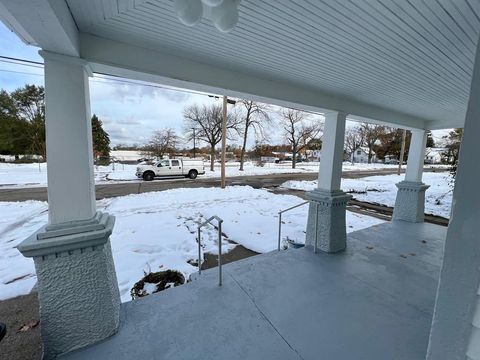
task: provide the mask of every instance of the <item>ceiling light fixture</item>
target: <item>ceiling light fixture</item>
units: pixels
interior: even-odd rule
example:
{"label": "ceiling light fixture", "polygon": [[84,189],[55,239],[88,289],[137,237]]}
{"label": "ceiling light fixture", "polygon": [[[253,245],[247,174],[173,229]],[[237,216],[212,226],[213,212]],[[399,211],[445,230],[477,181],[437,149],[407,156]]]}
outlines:
{"label": "ceiling light fixture", "polygon": [[241,0],[174,0],[174,9],[178,18],[184,25],[192,27],[199,23],[202,19],[204,17],[211,20],[217,29],[222,32],[227,33],[234,29],[238,22],[239,15],[238,6]]}

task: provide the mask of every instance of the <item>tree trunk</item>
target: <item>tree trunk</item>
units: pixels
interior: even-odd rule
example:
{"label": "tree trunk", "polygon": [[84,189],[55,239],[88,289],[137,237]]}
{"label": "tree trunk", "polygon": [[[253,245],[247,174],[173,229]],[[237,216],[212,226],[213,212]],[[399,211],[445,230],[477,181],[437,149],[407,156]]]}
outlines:
{"label": "tree trunk", "polygon": [[247,139],[248,127],[246,127],[245,130],[243,141],[243,143],[241,151],[240,162],[240,166],[239,170],[242,171],[244,170],[244,158],[246,146]]}
{"label": "tree trunk", "polygon": [[296,167],[296,161],[297,151],[296,147],[292,147],[292,156],[293,154],[292,161],[292,169],[295,169]]}
{"label": "tree trunk", "polygon": [[213,146],[211,146],[210,155],[210,169],[213,173],[214,169],[214,165],[215,153],[215,147]]}

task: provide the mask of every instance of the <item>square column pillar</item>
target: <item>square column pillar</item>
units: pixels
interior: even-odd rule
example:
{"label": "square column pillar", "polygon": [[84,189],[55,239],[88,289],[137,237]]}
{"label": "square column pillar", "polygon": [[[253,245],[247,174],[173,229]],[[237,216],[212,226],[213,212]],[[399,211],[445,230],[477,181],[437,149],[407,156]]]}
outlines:
{"label": "square column pillar", "polygon": [[479,269],[480,261],[480,237],[478,228],[480,216],[480,192],[478,188],[478,180],[480,176],[480,169],[477,158],[478,140],[480,133],[480,46],[477,46],[476,56],[461,146],[453,196],[452,207],[445,245],[443,262],[440,276],[427,353],[427,360],[453,360],[476,359],[480,358],[480,299],[479,295],[480,273]]}
{"label": "square column pillar", "polygon": [[395,185],[398,189],[396,199],[393,215],[393,220],[400,220],[412,222],[424,222],[425,200],[425,191],[430,187],[422,182],[422,178],[427,138],[427,133],[425,130],[415,129],[412,132],[412,137],[409,150],[405,180]]}
{"label": "square column pillar", "polygon": [[345,215],[347,202],[351,199],[351,195],[346,194],[340,190],[343,158],[346,113],[332,112],[325,114],[325,124],[322,147],[322,151],[318,181],[318,188],[306,194],[310,202],[307,226],[306,243],[306,247],[312,249],[330,253],[338,252],[346,249],[346,228]]}
{"label": "square column pillar", "polygon": [[46,127],[49,215],[49,224],[41,228],[18,246],[23,255],[34,259],[37,276],[44,359],[53,359],[58,355],[99,341],[115,333],[119,323],[120,298],[109,239],[114,223],[114,217],[96,211],[93,163],[92,137],[88,79],[89,71],[88,64],[82,59],[41,51],[45,61]]}

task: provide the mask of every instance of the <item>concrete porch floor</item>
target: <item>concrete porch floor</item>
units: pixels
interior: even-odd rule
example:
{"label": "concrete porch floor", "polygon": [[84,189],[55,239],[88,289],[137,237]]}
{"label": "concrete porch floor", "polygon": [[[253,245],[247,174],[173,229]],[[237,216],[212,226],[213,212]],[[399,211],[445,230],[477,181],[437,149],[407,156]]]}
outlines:
{"label": "concrete porch floor", "polygon": [[65,355],[62,359],[76,360],[81,359],[264,359],[404,359],[412,360],[425,358],[446,231],[445,227],[424,223],[416,224],[397,221],[386,223],[349,234],[347,251],[336,255],[316,254],[304,249],[267,253],[224,266],[224,286],[217,287],[217,272],[214,268],[202,274],[200,279],[186,285],[122,305],[121,326],[118,334],[99,344]]}

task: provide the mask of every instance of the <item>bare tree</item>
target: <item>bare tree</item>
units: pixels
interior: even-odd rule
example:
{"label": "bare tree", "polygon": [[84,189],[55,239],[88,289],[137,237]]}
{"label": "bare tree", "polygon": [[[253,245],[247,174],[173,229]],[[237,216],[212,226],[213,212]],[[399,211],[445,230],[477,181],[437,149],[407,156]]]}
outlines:
{"label": "bare tree", "polygon": [[161,158],[166,154],[174,152],[178,146],[180,142],[180,138],[176,134],[174,130],[170,128],[155,131],[150,139],[147,144],[143,147],[143,151],[148,154],[156,157]]}
{"label": "bare tree", "polygon": [[350,158],[353,165],[354,159],[353,153],[360,147],[364,144],[363,134],[360,129],[359,125],[355,125],[355,126],[348,128],[345,133],[345,149],[347,154]]}
{"label": "bare tree", "polygon": [[267,105],[247,100],[242,100],[237,102],[243,106],[245,112],[242,121],[241,129],[239,128],[239,133],[243,133],[243,142],[240,155],[240,166],[239,170],[242,171],[244,170],[244,158],[246,149],[246,145],[248,138],[248,133],[250,128],[254,129],[255,134],[263,139],[266,138],[265,134],[265,130],[266,126],[270,125],[271,121],[267,111],[271,108]]}
{"label": "bare tree", "polygon": [[291,109],[284,109],[281,114],[282,115],[281,122],[285,137],[292,149],[292,168],[296,167],[297,154],[305,147],[307,146],[309,142],[316,138],[322,129],[323,125],[320,121],[312,122],[310,118],[310,115],[302,111]]}
{"label": "bare tree", "polygon": [[371,163],[371,160],[374,154],[374,147],[376,146],[385,130],[384,126],[377,125],[365,123],[360,124],[360,131],[363,141],[365,145],[368,149],[368,163]]}
{"label": "bare tree", "polygon": [[[193,133],[192,129],[195,128],[196,136],[197,139],[205,142],[210,146],[210,170],[214,172],[215,146],[222,140],[222,121],[223,117],[222,106],[216,105],[215,104],[208,106],[204,105],[200,106],[195,104],[185,108],[184,110],[185,132],[189,141],[193,138]],[[237,117],[235,112],[228,112],[227,119],[227,129],[237,129]]]}

